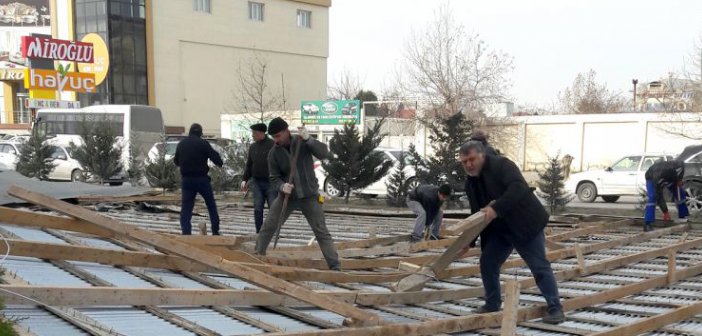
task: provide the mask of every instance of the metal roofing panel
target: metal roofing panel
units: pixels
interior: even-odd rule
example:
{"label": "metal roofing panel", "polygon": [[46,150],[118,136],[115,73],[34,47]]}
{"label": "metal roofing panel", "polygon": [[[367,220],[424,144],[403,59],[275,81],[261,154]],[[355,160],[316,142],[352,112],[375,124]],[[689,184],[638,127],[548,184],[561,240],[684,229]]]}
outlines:
{"label": "metal roofing panel", "polygon": [[172,336],[191,336],[195,334],[147,312],[139,309],[125,307],[121,308],[103,307],[97,307],[93,308],[78,308],[84,314],[119,333],[126,335],[155,336],[161,336],[165,335]]}
{"label": "metal roofing panel", "polygon": [[111,266],[94,263],[84,262],[69,262],[80,268],[117,287],[138,288],[157,288],[157,286],[130,273],[124,270]]}
{"label": "metal roofing panel", "polygon": [[206,276],[222,283],[226,285],[235,289],[261,289],[254,285],[244,281],[236,278],[219,275],[206,275]]}
{"label": "metal roofing panel", "polygon": [[174,287],[178,288],[197,289],[211,289],[210,287],[186,277],[180,274],[172,272],[167,270],[154,269],[148,268],[150,269],[144,269],[146,273],[152,275],[157,278],[166,282]]}
{"label": "metal roofing panel", "polygon": [[179,316],[196,323],[201,326],[225,335],[243,335],[264,333],[265,331],[250,325],[221,314],[213,310],[204,308],[170,308],[169,311]]}
{"label": "metal roofing panel", "polygon": [[57,244],[67,245],[67,242],[52,235],[46,232],[36,229],[20,227],[2,224],[0,227],[9,231],[16,235],[25,240]]}
{"label": "metal roofing panel", "polygon": [[25,330],[28,330],[32,333],[38,336],[73,335],[89,335],[73,325],[43,309],[34,306],[14,305],[8,305],[3,311],[8,318],[19,318],[18,324]]}
{"label": "metal roofing panel", "polygon": [[315,330],[320,329],[317,327],[277,313],[268,311],[257,307],[231,307],[234,309],[250,316],[254,318],[277,327],[282,330],[291,332]]}
{"label": "metal roofing panel", "polygon": [[87,237],[79,237],[78,239],[90,246],[95,247],[109,249],[122,250],[126,250],[126,249],[118,245],[108,241],[102,239]]}
{"label": "metal roofing panel", "polygon": [[26,257],[9,256],[1,266],[32,285],[60,286],[71,287],[90,287],[91,285],[77,277],[49,263],[39,259]]}
{"label": "metal roofing panel", "polygon": [[335,324],[342,326],[345,318],[342,316],[332,312],[311,307],[299,307],[294,309],[302,313],[308,314],[316,318],[328,321]]}
{"label": "metal roofing panel", "polygon": [[380,310],[372,309],[365,309],[368,311],[377,314],[382,320],[389,321],[393,323],[400,323],[404,324],[417,323],[420,322],[417,320],[395,314]]}

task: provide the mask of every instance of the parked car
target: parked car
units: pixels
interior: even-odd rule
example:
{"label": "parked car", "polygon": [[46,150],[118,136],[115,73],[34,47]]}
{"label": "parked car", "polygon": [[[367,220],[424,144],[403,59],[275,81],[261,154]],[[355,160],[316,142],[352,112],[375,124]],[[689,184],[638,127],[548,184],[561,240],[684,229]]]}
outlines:
{"label": "parked car", "polygon": [[573,174],[566,183],[566,190],[575,193],[580,201],[589,203],[594,202],[597,197],[601,197],[605,202],[612,203],[617,201],[621,196],[630,195],[634,196],[639,195],[639,191],[645,188],[645,173],[648,168],[656,162],[660,160],[669,161],[674,159],[673,155],[662,153],[645,153],[641,154],[628,155],[614,162],[611,166],[601,170],[595,170]]}
{"label": "parked car", "polygon": [[15,170],[16,165],[22,146],[22,142],[14,142],[4,141],[0,143],[0,169]]}
{"label": "parked car", "polygon": [[19,135],[9,135],[4,138],[3,137],[3,141],[14,142],[23,142],[27,141],[30,137],[32,135],[26,134],[21,134]]}
{"label": "parked car", "polygon": [[[53,170],[48,176],[49,180],[67,181],[71,181],[75,182],[80,181],[84,181],[86,177],[83,173],[84,169],[80,163],[75,159],[73,157],[73,152],[70,147],[62,146],[52,146],[53,150],[51,157],[55,166]],[[126,178],[126,176],[122,173],[109,178],[106,182],[111,185],[116,186],[122,185]],[[88,175],[87,179],[92,179]]]}
{"label": "parked car", "polygon": [[686,147],[676,160],[683,162],[685,167],[685,173],[683,181],[685,190],[687,195],[687,204],[690,211],[695,212],[702,210],[702,145],[694,145]]}
{"label": "parked car", "polygon": [[[399,158],[404,155],[406,165],[405,172],[408,177],[405,184],[409,190],[419,185],[419,181],[415,176],[415,170],[409,162],[409,157],[408,152],[400,149],[378,148],[377,151],[383,152],[389,160],[393,161],[393,166],[383,178],[367,187],[361,190],[353,191],[358,194],[373,197],[387,194],[387,188],[386,184],[387,180],[396,170],[399,163]],[[320,161],[314,161],[315,174],[322,190],[330,197],[340,197],[344,196],[343,191],[335,185],[333,178],[327,176],[322,166]]]}

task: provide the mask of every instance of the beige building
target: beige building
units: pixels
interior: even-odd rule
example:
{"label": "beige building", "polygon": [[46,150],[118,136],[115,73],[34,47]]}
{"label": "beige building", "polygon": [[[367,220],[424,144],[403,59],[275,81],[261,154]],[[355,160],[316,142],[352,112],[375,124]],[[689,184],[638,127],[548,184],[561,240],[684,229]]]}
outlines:
{"label": "beige building", "polygon": [[153,50],[153,64],[149,98],[149,103],[162,109],[167,126],[186,127],[194,122],[201,122],[207,134],[220,134],[221,114],[243,113],[258,108],[248,99],[242,99],[240,67],[246,81],[250,82],[252,68],[258,75],[265,64],[264,81],[267,87],[264,91],[264,101],[268,101],[268,110],[296,110],[302,100],[325,99],[326,90],[329,25],[328,16],[331,0],[255,0],[152,0],[151,19]]}

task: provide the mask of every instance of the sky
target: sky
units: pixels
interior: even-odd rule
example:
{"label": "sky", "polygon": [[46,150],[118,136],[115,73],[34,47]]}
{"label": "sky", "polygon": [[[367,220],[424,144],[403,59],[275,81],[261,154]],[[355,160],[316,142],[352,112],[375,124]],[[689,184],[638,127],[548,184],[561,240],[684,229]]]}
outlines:
{"label": "sky", "polygon": [[333,0],[330,12],[330,55],[328,61],[328,77],[330,84],[345,68],[356,74],[363,80],[363,87],[379,93],[403,58],[402,50],[413,29],[419,31],[432,19],[434,11],[445,1],[449,3],[455,17],[469,32],[476,33],[492,48],[506,52],[513,57],[515,68],[511,76],[512,88],[508,94],[518,104],[526,104],[546,107],[555,102],[559,91],[570,85],[578,73],[594,69],[600,82],[606,83],[609,88],[626,94],[632,90],[631,79],[636,78],[642,83],[660,78],[672,71],[681,71],[686,56],[692,52],[695,41],[702,37],[702,0],[446,0]]}

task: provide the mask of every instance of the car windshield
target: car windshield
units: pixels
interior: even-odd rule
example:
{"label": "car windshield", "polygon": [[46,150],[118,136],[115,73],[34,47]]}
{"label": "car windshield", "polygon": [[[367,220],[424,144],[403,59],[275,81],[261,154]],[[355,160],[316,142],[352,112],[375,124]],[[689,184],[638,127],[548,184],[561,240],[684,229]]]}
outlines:
{"label": "car windshield", "polygon": [[389,151],[392,156],[397,160],[399,161],[402,157],[404,157],[405,165],[412,165],[411,160],[412,162],[411,156],[410,156],[408,151],[394,150],[396,151]]}

